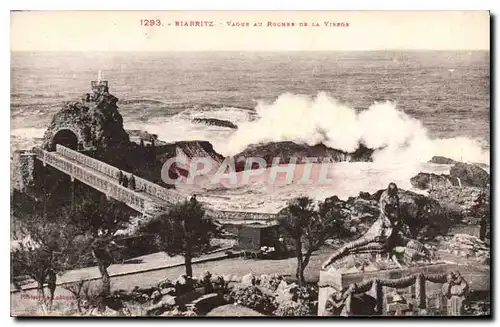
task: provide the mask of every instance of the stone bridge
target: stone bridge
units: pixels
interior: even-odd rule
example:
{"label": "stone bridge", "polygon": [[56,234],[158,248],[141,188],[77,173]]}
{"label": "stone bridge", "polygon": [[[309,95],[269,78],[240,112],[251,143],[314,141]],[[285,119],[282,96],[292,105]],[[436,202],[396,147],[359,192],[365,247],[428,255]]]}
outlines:
{"label": "stone bridge", "polygon": [[[186,199],[174,190],[168,189],[134,175],[136,187],[135,191],[121,185],[118,180],[119,169],[113,166],[58,144],[54,152],[44,150],[38,147],[34,149],[35,158],[70,176],[72,180],[76,179],[93,188],[123,203],[146,216],[152,216],[163,211],[167,210],[168,206]],[[222,223],[226,222],[243,223],[258,222],[271,224],[275,222],[276,214],[247,212],[222,211],[206,208],[206,214]],[[130,178],[131,173],[121,171],[124,175]]]}

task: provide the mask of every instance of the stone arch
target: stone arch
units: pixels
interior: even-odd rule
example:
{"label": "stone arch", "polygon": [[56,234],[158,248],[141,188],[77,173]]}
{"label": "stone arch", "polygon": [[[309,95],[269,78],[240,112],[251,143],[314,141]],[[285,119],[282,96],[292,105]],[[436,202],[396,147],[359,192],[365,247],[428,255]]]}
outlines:
{"label": "stone arch", "polygon": [[56,145],[59,144],[74,150],[78,150],[78,146],[81,139],[80,133],[76,132],[74,129],[68,128],[62,128],[55,132],[52,138],[50,146],[50,151],[56,151]]}

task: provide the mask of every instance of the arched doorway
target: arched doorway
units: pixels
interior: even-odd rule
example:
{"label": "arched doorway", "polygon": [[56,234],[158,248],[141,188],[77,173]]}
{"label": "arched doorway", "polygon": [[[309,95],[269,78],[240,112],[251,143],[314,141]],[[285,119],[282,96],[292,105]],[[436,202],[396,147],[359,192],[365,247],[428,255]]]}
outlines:
{"label": "arched doorway", "polygon": [[63,129],[63,130],[58,131],[54,136],[52,140],[51,147],[50,151],[55,151],[56,149],[56,144],[59,144],[74,150],[77,150],[78,146],[78,139],[74,132],[71,132],[73,131],[67,129]]}

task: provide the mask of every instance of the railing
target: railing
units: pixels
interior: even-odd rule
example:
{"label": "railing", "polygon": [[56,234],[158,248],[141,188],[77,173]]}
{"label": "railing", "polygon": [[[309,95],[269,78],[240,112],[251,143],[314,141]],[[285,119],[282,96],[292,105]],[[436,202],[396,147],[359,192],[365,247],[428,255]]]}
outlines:
{"label": "railing", "polygon": [[[63,146],[58,144],[56,147],[56,151],[62,155],[98,171],[114,179],[118,179],[118,175],[121,170],[113,166]],[[159,185],[146,180],[137,176],[134,176],[136,187],[136,189],[142,191],[165,201],[168,203],[175,203],[184,200],[184,198],[174,192]],[[130,179],[132,174],[122,170],[123,175]]]}
{"label": "railing", "polygon": [[[56,155],[52,152],[45,151],[37,146],[33,151],[39,160],[42,160],[104,193],[108,194],[114,198],[131,205],[135,203],[133,208],[141,212],[145,212],[144,201],[151,200],[144,194],[147,194],[161,200],[165,201],[165,204],[170,204],[184,200],[184,197],[172,191],[134,175],[136,191],[127,188],[118,184],[118,175],[121,170],[113,166],[58,144],[56,146]],[[264,221],[269,223],[276,220],[277,215],[268,213],[244,212],[230,211],[207,209],[207,215],[215,219],[239,221]],[[64,158],[70,159],[84,166],[99,172],[114,180],[112,182],[98,177],[90,171],[87,171],[83,168]],[[133,174],[123,171],[123,175],[129,178]]]}
{"label": "railing", "polygon": [[117,200],[123,202],[132,208],[143,213],[147,210],[150,205],[151,200],[143,194],[136,192],[107,179],[102,178],[86,168],[79,166],[57,154],[45,151],[41,152],[37,150],[37,156],[43,158],[42,160],[46,163],[71,176]]}
{"label": "railing", "polygon": [[230,220],[237,221],[259,221],[272,222],[276,220],[278,216],[277,214],[266,213],[248,212],[229,211],[219,210],[206,210],[207,215],[216,219]]}

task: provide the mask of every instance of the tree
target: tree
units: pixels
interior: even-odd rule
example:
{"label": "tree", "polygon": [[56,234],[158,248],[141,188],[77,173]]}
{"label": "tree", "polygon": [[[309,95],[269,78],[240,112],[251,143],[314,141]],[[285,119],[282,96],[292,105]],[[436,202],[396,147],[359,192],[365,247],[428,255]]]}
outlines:
{"label": "tree", "polygon": [[157,247],[171,256],[180,255],[184,256],[187,276],[193,277],[192,264],[192,258],[202,253],[209,248],[210,239],[217,231],[215,226],[210,219],[205,217],[205,212],[202,205],[193,198],[189,201],[185,200],[170,207],[168,211],[157,216],[141,229],[144,232],[154,234]]}
{"label": "tree", "polygon": [[330,204],[325,202],[320,204],[318,208],[313,204],[313,200],[307,197],[299,197],[291,200],[288,204],[287,207],[280,211],[278,221],[280,227],[288,236],[292,238],[295,244],[295,249],[297,260],[296,276],[300,287],[305,286],[305,281],[304,272],[314,251],[317,251],[324,243],[327,238],[336,235],[343,235],[346,231],[344,224],[344,218],[337,209]]}
{"label": "tree", "polygon": [[[16,277],[28,276],[34,280],[37,284],[39,300],[43,310],[46,311],[46,302],[47,298],[44,291],[44,286],[47,282],[50,293],[48,298],[49,306],[52,306],[56,284],[57,274],[71,267],[70,259],[68,261],[69,254],[74,250],[74,230],[72,226],[67,224],[51,221],[41,215],[33,214],[20,221],[17,232],[15,236],[19,241],[11,253],[12,275]],[[20,288],[18,281],[14,277],[14,283],[16,287]]]}
{"label": "tree", "polygon": [[86,245],[82,246],[81,250],[86,251],[90,251],[100,272],[102,280],[102,294],[105,298],[111,292],[109,274],[107,269],[111,264],[113,260],[112,255],[112,251],[120,247],[115,242],[115,234],[117,230],[124,228],[129,221],[132,212],[123,204],[115,200],[107,200],[105,196],[101,196],[97,199],[87,199],[76,209],[75,213],[72,217],[72,222],[77,230],[77,234],[83,237],[86,241]]}

